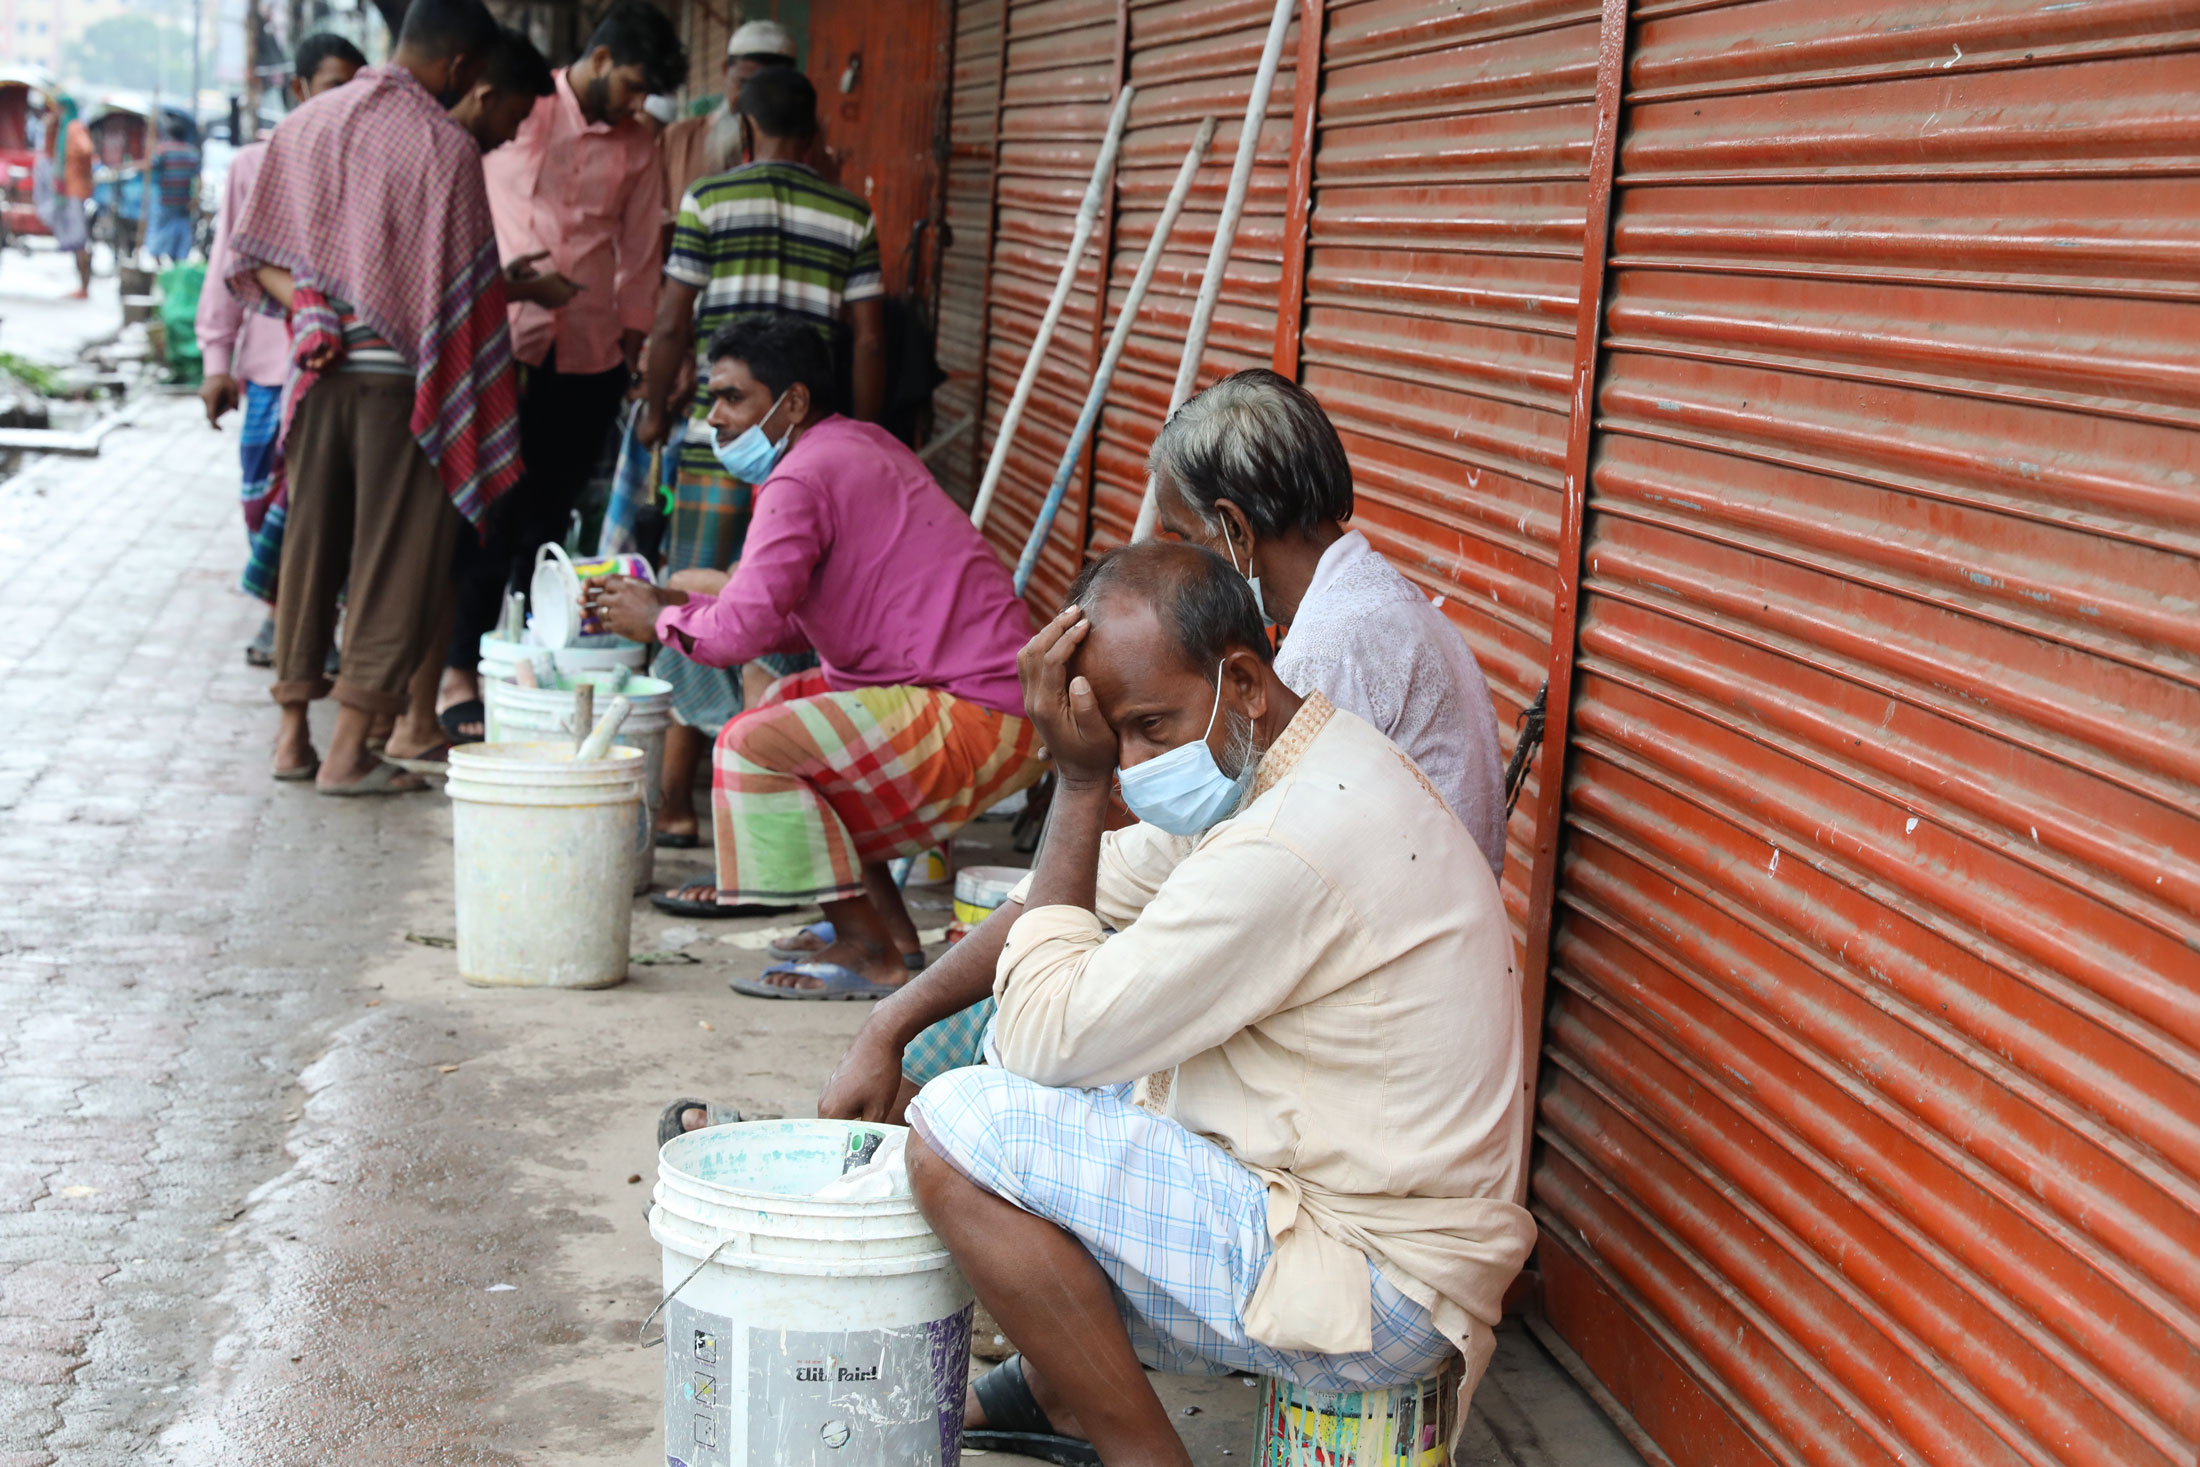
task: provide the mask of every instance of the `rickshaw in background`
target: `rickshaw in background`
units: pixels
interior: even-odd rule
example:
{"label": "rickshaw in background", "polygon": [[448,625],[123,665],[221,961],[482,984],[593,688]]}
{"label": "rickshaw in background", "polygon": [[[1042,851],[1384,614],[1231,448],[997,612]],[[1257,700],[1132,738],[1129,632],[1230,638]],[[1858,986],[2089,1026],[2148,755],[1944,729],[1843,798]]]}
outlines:
{"label": "rickshaw in background", "polygon": [[[146,166],[159,137],[151,122],[152,102],[142,94],[109,92],[96,99],[87,110],[85,122],[94,142],[95,163],[93,239],[122,252],[133,250],[143,240],[146,223]],[[188,106],[164,103],[158,107],[163,121],[180,118],[187,127],[186,140],[198,144],[199,128]]]}
{"label": "rickshaw in background", "polygon": [[42,73],[0,69],[0,245],[26,235],[50,235],[50,227],[41,219],[36,208],[34,181],[38,139],[42,136],[41,118],[53,85]]}

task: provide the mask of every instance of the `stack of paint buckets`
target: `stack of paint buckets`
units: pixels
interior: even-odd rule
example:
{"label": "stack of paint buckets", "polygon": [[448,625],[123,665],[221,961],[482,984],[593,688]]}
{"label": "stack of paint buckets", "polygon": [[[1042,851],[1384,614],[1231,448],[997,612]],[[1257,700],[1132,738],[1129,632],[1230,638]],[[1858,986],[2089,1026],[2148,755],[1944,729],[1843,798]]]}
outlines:
{"label": "stack of paint buckets", "polygon": [[1016,886],[1030,874],[1029,869],[1003,866],[975,866],[963,868],[956,874],[953,904],[953,921],[947,932],[948,942],[953,943],[982,923],[1005,901]]}

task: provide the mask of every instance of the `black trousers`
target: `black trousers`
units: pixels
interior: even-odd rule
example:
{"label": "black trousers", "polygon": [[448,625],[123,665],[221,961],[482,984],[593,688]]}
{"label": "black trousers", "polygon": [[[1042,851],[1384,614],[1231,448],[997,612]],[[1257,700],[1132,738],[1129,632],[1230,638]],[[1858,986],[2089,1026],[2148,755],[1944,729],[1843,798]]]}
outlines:
{"label": "black trousers", "polygon": [[630,377],[623,364],[600,373],[570,374],[557,371],[554,348],[539,367],[526,368],[518,408],[523,477],[493,506],[484,537],[462,534],[454,558],[457,612],[447,665],[470,670],[479,662],[479,638],[495,626],[502,597],[511,589],[521,589],[541,543],[562,540],[627,392]]}

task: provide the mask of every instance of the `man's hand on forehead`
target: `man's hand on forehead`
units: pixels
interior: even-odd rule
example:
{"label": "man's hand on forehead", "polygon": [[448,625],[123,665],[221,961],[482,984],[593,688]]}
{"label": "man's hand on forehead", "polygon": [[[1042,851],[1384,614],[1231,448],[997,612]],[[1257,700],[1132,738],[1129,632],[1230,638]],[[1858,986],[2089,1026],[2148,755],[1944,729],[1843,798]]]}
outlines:
{"label": "man's hand on forehead", "polygon": [[1088,679],[1073,672],[1073,664],[1092,627],[1081,608],[1072,605],[1056,616],[1028,642],[1017,658],[1026,708],[1054,762],[1058,777],[1066,784],[1106,784],[1113,776],[1118,756],[1116,733],[1103,715]]}

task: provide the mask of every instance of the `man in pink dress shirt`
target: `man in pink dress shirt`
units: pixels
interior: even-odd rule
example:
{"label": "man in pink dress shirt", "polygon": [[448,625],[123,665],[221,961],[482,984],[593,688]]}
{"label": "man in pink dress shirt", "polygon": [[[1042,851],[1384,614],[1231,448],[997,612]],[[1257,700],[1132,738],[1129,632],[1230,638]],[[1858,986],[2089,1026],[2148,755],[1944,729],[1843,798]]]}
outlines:
{"label": "man in pink dress shirt", "polygon": [[[222,417],[242,405],[244,413],[240,455],[243,469],[242,499],[250,549],[242,588],[272,607],[284,520],[283,508],[270,504],[280,395],[289,368],[290,338],[286,323],[279,317],[245,310],[227,285],[226,239],[235,219],[240,216],[268,147],[264,138],[240,148],[231,161],[217,213],[209,268],[196,311],[195,335],[202,348],[205,374],[200,393],[211,426],[218,428]],[[341,36],[321,31],[299,43],[288,88],[292,107],[348,82],[368,63],[356,46]],[[272,665],[275,628],[271,613],[246,651],[248,664],[263,667]]]}
{"label": "man in pink dress shirt", "polygon": [[460,737],[479,737],[478,680],[478,638],[492,626],[502,593],[544,540],[564,540],[569,518],[623,401],[654,315],[660,275],[663,177],[652,131],[640,115],[650,93],[675,90],[686,77],[686,56],[670,19],[647,0],[620,0],[597,26],[582,57],[558,75],[554,93],[539,100],[511,143],[485,156],[484,170],[501,255],[508,261],[548,254],[546,266],[580,288],[562,308],[521,300],[509,308],[514,356],[522,364],[521,455],[529,471],[499,507],[482,546],[460,543],[457,616],[440,704]]}
{"label": "man in pink dress shirt", "polygon": [[652,898],[661,908],[690,916],[742,916],[747,908],[821,904],[835,937],[809,960],[781,963],[759,980],[735,979],[735,991],[781,1000],[875,998],[891,992],[910,975],[901,952],[922,950],[886,862],[936,846],[995,802],[1039,779],[1045,758],[1024,709],[1015,661],[1031,622],[1003,564],[911,451],[880,428],[835,414],[830,350],[807,319],[780,314],[741,318],[719,329],[710,342],[711,431],[730,471],[756,486],[754,518],[731,578],[715,597],[628,580],[594,583],[588,596],[595,620],[621,636],[672,645],[704,666],[730,666],[801,645],[816,649],[822,667],[779,680],[761,703],[729,721],[717,740],[712,776],[717,880]]}

